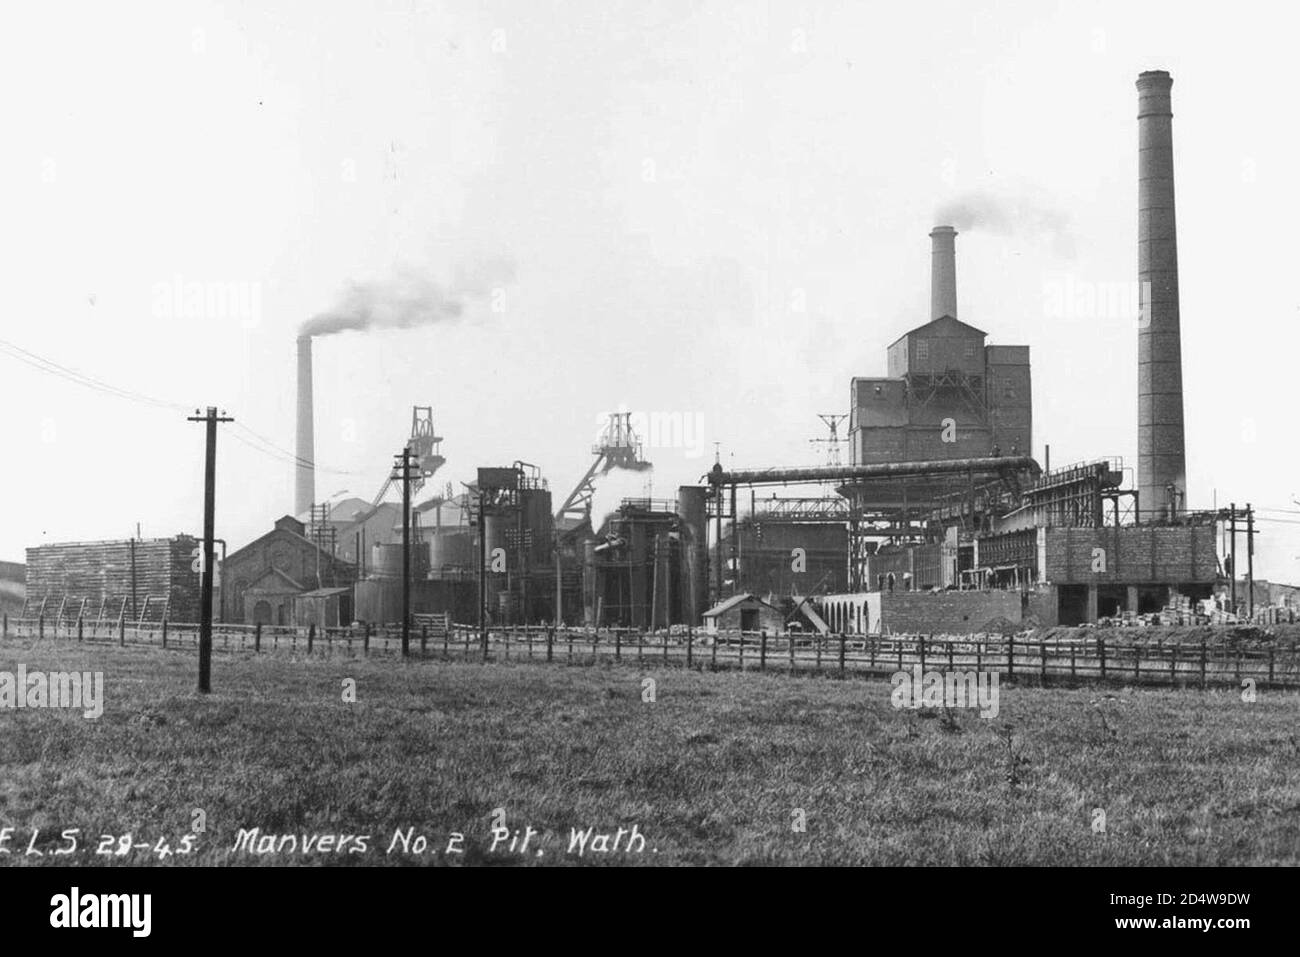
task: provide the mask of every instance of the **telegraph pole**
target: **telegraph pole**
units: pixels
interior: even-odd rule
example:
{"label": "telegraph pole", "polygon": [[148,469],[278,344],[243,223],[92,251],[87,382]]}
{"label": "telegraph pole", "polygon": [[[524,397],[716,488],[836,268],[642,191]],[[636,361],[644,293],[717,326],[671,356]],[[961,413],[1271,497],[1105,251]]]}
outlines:
{"label": "telegraph pole", "polygon": [[1231,564],[1230,585],[1230,591],[1231,609],[1234,615],[1237,613],[1237,593],[1236,584],[1237,574],[1236,549],[1236,512],[1235,503],[1231,503],[1229,512],[1230,530],[1230,560]]}
{"label": "telegraph pole", "polygon": [[410,533],[411,495],[411,451],[409,443],[396,457],[402,485],[402,544],[403,548],[402,571],[402,654],[404,658],[409,657],[409,646],[411,611]]}
{"label": "telegraph pole", "polygon": [[188,417],[188,421],[206,423],[203,562],[201,576],[201,589],[198,690],[202,693],[210,693],[211,650],[212,645],[213,575],[215,566],[214,543],[215,503],[215,470],[217,423],[232,422],[233,418],[218,414],[216,407],[208,407],[205,415],[200,415],[197,410],[194,416]]}
{"label": "telegraph pole", "polygon": [[1253,547],[1254,523],[1253,508],[1249,502],[1246,506],[1247,540],[1247,609],[1248,617],[1253,620],[1254,603],[1253,598]]}

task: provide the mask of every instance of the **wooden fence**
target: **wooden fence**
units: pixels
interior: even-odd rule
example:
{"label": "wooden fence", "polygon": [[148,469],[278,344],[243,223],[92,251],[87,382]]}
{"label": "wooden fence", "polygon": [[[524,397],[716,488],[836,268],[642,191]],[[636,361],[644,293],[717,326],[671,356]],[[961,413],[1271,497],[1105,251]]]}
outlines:
{"label": "wooden fence", "polygon": [[[478,627],[425,618],[409,632],[412,657],[491,662],[520,661],[582,665],[617,662],[647,667],[665,666],[837,676],[889,675],[919,665],[923,670],[996,672],[1005,678],[1043,683],[1096,682],[1203,687],[1231,685],[1238,688],[1248,678],[1261,688],[1300,688],[1300,649],[1296,641],[1179,643],[1135,640],[1131,632],[1098,630],[1095,636],[1073,641],[1046,641],[1023,635],[769,636],[761,633],[731,634],[714,637],[692,631],[674,635],[613,628],[596,630],[529,626],[491,629],[485,637]],[[401,656],[401,625],[308,629],[284,626],[215,624],[212,631],[215,651],[348,656]],[[184,650],[197,648],[199,626],[194,623],[21,619],[3,619],[4,639],[55,639]]]}

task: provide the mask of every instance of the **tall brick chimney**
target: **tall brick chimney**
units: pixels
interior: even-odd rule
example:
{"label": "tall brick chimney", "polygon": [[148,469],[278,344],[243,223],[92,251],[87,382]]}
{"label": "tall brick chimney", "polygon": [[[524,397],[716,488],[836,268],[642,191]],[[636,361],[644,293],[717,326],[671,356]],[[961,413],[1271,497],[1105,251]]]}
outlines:
{"label": "tall brick chimney", "polygon": [[1138,267],[1141,310],[1138,337],[1138,470],[1139,505],[1143,513],[1171,515],[1185,502],[1186,475],[1172,140],[1171,77],[1166,71],[1148,71],[1138,76]]}
{"label": "tall brick chimney", "polygon": [[955,242],[956,230],[951,226],[935,226],[930,235],[932,242],[932,291],[931,320],[946,315],[957,318],[955,263]]}
{"label": "tall brick chimney", "polygon": [[297,340],[297,397],[295,491],[294,513],[299,516],[308,513],[315,502],[312,364],[312,339],[304,336]]}

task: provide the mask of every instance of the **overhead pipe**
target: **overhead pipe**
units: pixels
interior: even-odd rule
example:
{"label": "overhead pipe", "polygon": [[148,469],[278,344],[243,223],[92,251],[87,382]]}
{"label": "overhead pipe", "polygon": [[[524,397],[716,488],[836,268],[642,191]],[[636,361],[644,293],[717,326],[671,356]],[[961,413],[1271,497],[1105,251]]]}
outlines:
{"label": "overhead pipe", "polygon": [[726,471],[717,465],[701,479],[714,487],[733,485],[781,485],[826,482],[850,482],[867,479],[922,477],[933,475],[970,472],[999,474],[1009,471],[1028,471],[1035,476],[1041,474],[1041,468],[1031,456],[990,456],[986,457],[933,461],[880,463],[845,466],[774,468]]}

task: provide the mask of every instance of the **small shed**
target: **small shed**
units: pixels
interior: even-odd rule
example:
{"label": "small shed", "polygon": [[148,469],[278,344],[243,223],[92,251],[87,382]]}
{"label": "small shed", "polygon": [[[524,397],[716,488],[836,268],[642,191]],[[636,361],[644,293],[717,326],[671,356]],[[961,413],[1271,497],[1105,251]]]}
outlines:
{"label": "small shed", "polygon": [[302,628],[313,624],[319,629],[336,627],[352,622],[352,600],[351,589],[346,587],[332,587],[312,590],[294,596],[294,623]]}
{"label": "small shed", "polygon": [[721,632],[766,632],[770,634],[780,633],[784,626],[784,616],[781,611],[750,593],[741,593],[725,600],[706,611],[703,616],[705,630],[708,635],[715,635]]}

